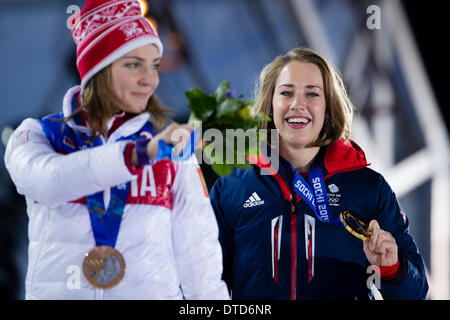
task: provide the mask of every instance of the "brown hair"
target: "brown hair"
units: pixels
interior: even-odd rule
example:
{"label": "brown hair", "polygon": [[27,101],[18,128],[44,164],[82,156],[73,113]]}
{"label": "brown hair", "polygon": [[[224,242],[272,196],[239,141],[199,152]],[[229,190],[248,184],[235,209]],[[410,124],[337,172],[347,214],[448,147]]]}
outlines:
{"label": "brown hair", "polygon": [[[82,102],[76,110],[68,117],[64,118],[64,121],[68,121],[84,110],[86,109],[89,126],[94,130],[92,140],[97,138],[99,133],[102,134],[106,132],[107,128],[107,123],[110,118],[114,116],[115,112],[113,108],[114,101],[119,101],[111,89],[112,87],[112,79],[111,64],[96,74],[92,79],[90,79],[82,92]],[[146,112],[149,112],[152,116],[152,122],[157,133],[162,130],[170,112],[153,94],[147,102]]]}
{"label": "brown hair", "polygon": [[[254,108],[257,113],[262,113],[268,115],[272,115],[272,102],[275,86],[280,72],[284,66],[290,62],[295,61],[315,64],[320,70],[323,78],[326,107],[324,125],[317,139],[312,146],[324,146],[336,141],[341,138],[349,139],[351,134],[351,125],[354,107],[350,100],[340,75],[333,67],[330,63],[317,53],[312,50],[303,48],[296,48],[289,51],[287,54],[279,56],[272,62],[264,67],[260,74],[259,81],[256,87],[255,101]],[[273,121],[263,121],[259,128],[270,129],[275,128]]]}

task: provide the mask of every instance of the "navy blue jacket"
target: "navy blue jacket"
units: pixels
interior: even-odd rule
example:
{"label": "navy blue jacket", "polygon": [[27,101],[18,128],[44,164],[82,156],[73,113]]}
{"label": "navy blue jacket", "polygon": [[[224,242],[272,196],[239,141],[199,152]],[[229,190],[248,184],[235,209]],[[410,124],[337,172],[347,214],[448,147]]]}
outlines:
{"label": "navy blue jacket", "polygon": [[[374,281],[384,299],[425,299],[428,289],[423,260],[414,241],[408,233],[408,221],[389,185],[379,173],[369,169],[363,152],[354,142],[348,143],[340,140],[322,149],[317,156],[323,165],[324,177],[333,217],[338,217],[340,212],[347,209],[359,214],[368,222],[375,218],[382,229],[391,233],[397,242],[401,273],[395,279],[388,281],[376,279],[363,250],[363,241],[350,234],[342,225],[320,222],[310,207],[295,194],[291,185],[293,174],[287,162],[281,158],[279,169],[275,172],[264,166],[259,161],[248,170],[236,169],[228,176],[219,178],[211,190],[211,199],[219,227],[219,238],[222,246],[224,267],[223,276],[234,299],[374,299],[369,283]],[[261,174],[262,170],[272,174]]]}

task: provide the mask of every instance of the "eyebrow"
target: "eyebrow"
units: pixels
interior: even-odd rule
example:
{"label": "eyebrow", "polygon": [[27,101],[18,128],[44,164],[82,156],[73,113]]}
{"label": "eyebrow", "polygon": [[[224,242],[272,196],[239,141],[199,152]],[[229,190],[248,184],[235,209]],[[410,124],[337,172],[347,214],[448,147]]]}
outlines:
{"label": "eyebrow", "polygon": [[[125,59],[127,58],[132,59],[136,59],[140,61],[145,61],[147,60],[143,58],[138,56],[126,56],[119,58],[121,59]],[[162,58],[158,57],[154,59],[153,62],[156,62],[162,60],[160,59]]]}
{"label": "eyebrow", "polygon": [[[320,86],[314,85],[310,84],[312,85],[307,85],[306,88],[309,89],[317,88],[323,91],[323,90]],[[296,87],[292,84],[281,84],[279,87],[279,88],[284,86],[287,87],[291,88]]]}

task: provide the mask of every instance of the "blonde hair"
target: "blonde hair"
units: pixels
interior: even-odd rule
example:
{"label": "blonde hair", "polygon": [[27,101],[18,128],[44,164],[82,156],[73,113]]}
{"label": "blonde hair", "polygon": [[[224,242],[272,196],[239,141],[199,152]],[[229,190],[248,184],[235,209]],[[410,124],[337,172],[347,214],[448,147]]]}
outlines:
{"label": "blonde hair", "polygon": [[[82,102],[76,110],[69,116],[63,120],[68,121],[84,110],[86,109],[89,126],[94,129],[92,140],[96,139],[99,133],[104,134],[107,129],[107,123],[109,119],[114,116],[115,112],[113,107],[114,101],[120,101],[116,96],[112,90],[112,79],[111,65],[103,69],[90,79],[82,92]],[[169,110],[153,95],[148,100],[145,112],[149,112],[152,116],[152,122],[157,133],[161,131],[165,123],[168,119]]]}
{"label": "blonde hair", "polygon": [[[266,115],[273,115],[272,103],[276,82],[283,67],[290,62],[295,61],[306,63],[314,63],[320,70],[322,75],[324,86],[324,94],[326,106],[324,125],[317,139],[312,146],[324,146],[336,141],[341,138],[349,139],[351,134],[351,125],[354,107],[347,93],[341,77],[338,71],[325,59],[317,53],[310,49],[302,48],[296,48],[289,51],[287,54],[279,56],[272,62],[264,67],[260,74],[259,79],[255,91],[255,103],[253,107],[257,113],[262,113]],[[259,128],[270,129],[275,128],[273,120],[271,121],[264,121]]]}

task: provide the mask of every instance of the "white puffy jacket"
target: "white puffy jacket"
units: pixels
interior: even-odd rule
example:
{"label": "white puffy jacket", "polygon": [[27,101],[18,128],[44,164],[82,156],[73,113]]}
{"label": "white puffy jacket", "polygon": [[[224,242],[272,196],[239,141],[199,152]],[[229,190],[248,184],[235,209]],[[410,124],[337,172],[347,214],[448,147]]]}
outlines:
{"label": "white puffy jacket", "polygon": [[[29,219],[29,261],[26,280],[26,299],[183,299],[230,299],[225,284],[221,279],[222,258],[217,225],[202,178],[200,169],[194,156],[187,162],[174,163],[167,160],[145,167],[140,176],[133,175],[125,164],[124,151],[127,141],[115,141],[122,136],[127,136],[138,131],[149,118],[148,114],[141,114],[125,122],[104,141],[104,145],[63,155],[56,152],[49,143],[38,120],[26,118],[16,130],[9,141],[5,155],[6,166],[19,193],[25,195]],[[82,274],[82,264],[85,253],[96,247],[87,207],[83,199],[87,195],[103,191],[105,204],[109,203],[110,188],[127,181],[132,181],[115,247],[124,255],[126,263],[125,276],[118,285],[110,289],[96,289],[88,283]],[[64,98],[63,109],[64,116],[70,115],[72,97],[81,90],[78,86],[69,90]],[[69,126],[76,130],[88,130],[70,121]]]}

